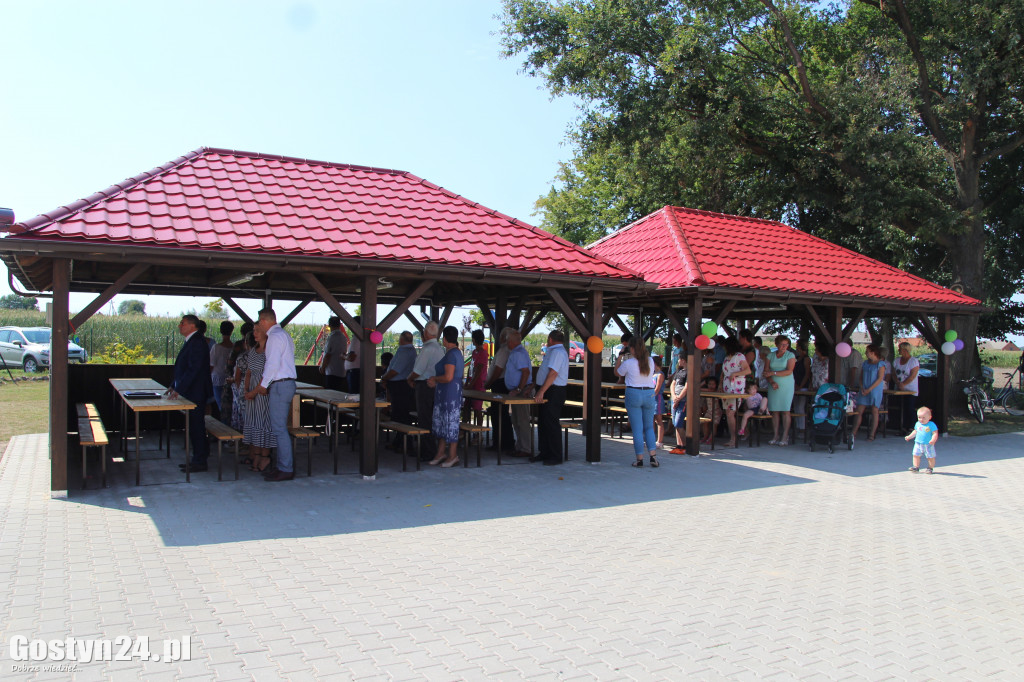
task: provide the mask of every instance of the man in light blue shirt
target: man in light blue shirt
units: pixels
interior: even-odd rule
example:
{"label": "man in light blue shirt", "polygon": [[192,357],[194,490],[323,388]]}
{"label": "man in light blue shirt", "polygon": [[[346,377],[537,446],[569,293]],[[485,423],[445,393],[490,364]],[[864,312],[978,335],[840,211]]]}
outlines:
{"label": "man in light blue shirt", "polygon": [[[508,344],[510,351],[505,367],[504,376],[505,384],[511,397],[530,396],[532,365],[528,352],[522,344],[522,338],[519,330],[513,330],[509,337]],[[516,450],[512,455],[518,457],[532,457],[533,444],[529,405],[511,405],[511,415],[516,438]]]}
{"label": "man in light blue shirt", "polygon": [[[437,340],[440,332],[439,322],[431,320],[424,327],[422,333],[423,345],[407,378],[407,384],[415,389],[415,400],[418,426],[429,431],[432,425],[435,389],[427,385],[427,379],[435,375],[435,366],[444,357],[445,351]],[[430,433],[421,437],[422,449],[419,455],[422,461],[431,461],[437,453],[436,441]]]}
{"label": "man in light blue shirt", "polygon": [[[411,413],[415,405],[415,395],[413,387],[408,385],[407,379],[412,370],[417,357],[412,333],[404,330],[399,336],[399,345],[385,373],[381,379],[381,385],[385,387],[391,407],[391,419],[399,423],[412,425]],[[393,447],[401,445],[402,438],[396,432]]]}
{"label": "man in light blue shirt", "polygon": [[569,366],[569,358],[564,345],[565,337],[561,330],[552,330],[547,340],[547,351],[537,374],[536,380],[539,387],[535,396],[535,402],[542,403],[539,409],[538,422],[538,455],[530,458],[530,462],[543,461],[544,465],[560,465],[563,460],[562,443],[559,431],[559,422],[566,397]]}

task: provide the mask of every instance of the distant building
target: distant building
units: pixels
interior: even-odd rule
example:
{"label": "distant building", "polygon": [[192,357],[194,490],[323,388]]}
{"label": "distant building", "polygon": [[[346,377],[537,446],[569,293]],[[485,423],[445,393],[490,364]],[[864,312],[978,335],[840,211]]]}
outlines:
{"label": "distant building", "polygon": [[928,346],[927,342],[924,338],[920,337],[914,337],[910,338],[900,338],[896,339],[896,346],[903,343],[907,343],[913,348],[920,348]]}
{"label": "distant building", "polygon": [[979,350],[996,351],[1004,351],[1019,352],[1022,350],[1017,345],[1009,341],[998,341],[990,340],[979,343]]}

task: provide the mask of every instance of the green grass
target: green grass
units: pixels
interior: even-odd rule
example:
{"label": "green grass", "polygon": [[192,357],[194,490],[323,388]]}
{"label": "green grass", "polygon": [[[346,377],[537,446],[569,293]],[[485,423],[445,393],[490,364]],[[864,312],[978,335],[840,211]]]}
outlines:
{"label": "green grass", "polygon": [[972,417],[965,419],[951,418],[949,422],[949,434],[956,436],[971,437],[1024,431],[1024,416],[1018,417],[1009,415],[1000,409],[993,412],[985,412],[985,423],[979,423]]}
{"label": "green grass", "polygon": [[[8,442],[15,435],[48,432],[49,400],[49,381],[33,382],[29,381],[13,384],[8,381],[0,385],[0,414],[4,415],[0,423],[0,455],[5,450]],[[24,372],[14,371],[14,376],[24,376]]]}

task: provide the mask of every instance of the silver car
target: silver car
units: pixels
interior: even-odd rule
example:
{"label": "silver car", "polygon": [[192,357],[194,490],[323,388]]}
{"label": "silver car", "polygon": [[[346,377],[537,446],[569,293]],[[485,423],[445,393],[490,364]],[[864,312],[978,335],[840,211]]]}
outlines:
{"label": "silver car", "polygon": [[[43,327],[26,328],[18,327],[1,327],[0,332],[0,356],[9,368],[23,368],[26,373],[36,372],[40,368],[49,368],[51,329]],[[76,344],[68,342],[68,362],[86,363],[88,359],[86,351]]]}

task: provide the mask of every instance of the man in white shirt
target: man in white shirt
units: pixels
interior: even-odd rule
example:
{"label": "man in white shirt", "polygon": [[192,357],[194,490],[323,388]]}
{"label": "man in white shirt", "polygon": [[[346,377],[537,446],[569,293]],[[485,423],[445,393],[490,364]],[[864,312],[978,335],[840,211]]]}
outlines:
{"label": "man in white shirt", "polygon": [[276,314],[271,308],[260,310],[257,326],[267,334],[267,340],[265,348],[265,365],[261,384],[257,388],[258,393],[269,396],[269,415],[271,428],[277,440],[277,466],[264,475],[265,480],[273,482],[285,481],[294,479],[292,446],[287,422],[296,388],[295,382],[296,376],[294,343],[290,335],[277,323]]}
{"label": "man in white shirt", "polygon": [[[348,352],[345,356],[344,366],[348,387],[348,392],[358,394],[360,393],[360,381],[361,377],[360,364],[360,349],[361,345],[360,340],[357,336],[353,335],[348,347]],[[356,323],[361,323],[361,318],[358,316],[354,318]]]}
{"label": "man in white shirt", "polygon": [[563,463],[562,443],[559,422],[566,397],[569,366],[569,359],[564,344],[565,340],[564,333],[559,330],[552,330],[548,336],[545,356],[537,372],[536,383],[539,388],[535,395],[535,402],[540,403],[538,418],[538,454],[530,459],[531,462],[542,461],[544,465],[559,465]]}
{"label": "man in white shirt", "polygon": [[345,360],[348,350],[348,343],[344,334],[341,330],[340,318],[336,316],[331,316],[328,321],[330,332],[324,350],[320,365],[320,373],[325,375],[325,388],[333,390],[346,391],[347,387],[345,368]]}
{"label": "man in white shirt", "polygon": [[[435,375],[435,365],[445,356],[445,350],[437,340],[439,333],[439,323],[432,320],[425,325],[422,333],[423,345],[407,379],[407,383],[414,388],[416,400],[417,424],[420,428],[431,430],[435,390],[427,385],[427,379]],[[422,461],[431,461],[437,453],[437,445],[431,433],[421,438],[422,450],[418,453]]]}

